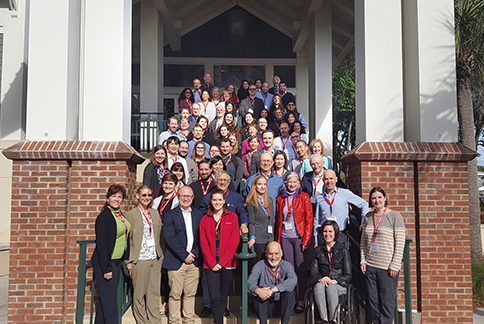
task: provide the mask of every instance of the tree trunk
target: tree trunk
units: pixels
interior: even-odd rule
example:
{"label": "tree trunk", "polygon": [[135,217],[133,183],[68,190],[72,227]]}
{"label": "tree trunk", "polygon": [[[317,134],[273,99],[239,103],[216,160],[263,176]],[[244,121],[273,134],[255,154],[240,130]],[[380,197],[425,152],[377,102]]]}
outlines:
{"label": "tree trunk", "polygon": [[[475,158],[468,162],[469,190],[470,233],[471,237],[471,253],[472,263],[475,264],[480,263],[482,259],[482,252],[480,224],[480,208],[477,179],[477,158]],[[463,77],[457,79],[458,93],[458,114],[460,135],[462,143],[473,150],[476,150],[475,134],[474,129],[474,121],[471,94],[471,85],[470,78]]]}

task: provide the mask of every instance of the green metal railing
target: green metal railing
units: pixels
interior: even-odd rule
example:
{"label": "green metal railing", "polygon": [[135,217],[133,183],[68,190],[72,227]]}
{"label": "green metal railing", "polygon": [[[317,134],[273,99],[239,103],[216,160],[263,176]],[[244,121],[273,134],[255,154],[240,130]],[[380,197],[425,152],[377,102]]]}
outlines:
{"label": "green metal railing", "polygon": [[247,234],[242,234],[242,251],[236,255],[238,259],[242,260],[242,290],[241,294],[242,298],[242,317],[241,324],[247,324],[248,318],[248,296],[247,292],[248,288],[247,286],[248,278],[248,260],[257,256],[255,253],[249,251],[248,244],[249,239]]}
{"label": "green metal railing", "polygon": [[[77,300],[76,305],[76,324],[82,324],[84,316],[84,308],[86,284],[86,270],[89,263],[90,265],[90,259],[87,259],[87,248],[88,244],[95,244],[95,240],[80,240],[76,243],[80,245],[79,259],[78,278]],[[118,285],[117,300],[119,311],[119,323],[122,323],[122,317],[132,304],[132,297],[133,293],[131,279],[124,263],[122,263],[122,269]],[[95,281],[93,276],[91,283],[90,316],[89,324],[93,323],[94,306],[95,286]]]}
{"label": "green metal railing", "polygon": [[[348,239],[350,254],[352,261],[352,265],[353,273],[352,282],[360,296],[360,304],[366,312],[367,323],[371,323],[371,319],[369,317],[369,311],[366,304],[362,302],[362,296],[367,296],[366,285],[364,284],[366,279],[360,269],[360,244],[361,235],[359,229],[360,225],[357,219],[354,215],[349,215],[349,223],[344,231]],[[412,311],[411,290],[410,261],[409,244],[414,241],[406,238],[403,257],[404,269],[405,316],[406,324],[412,324]],[[398,324],[398,302],[396,298],[395,303],[396,309],[394,323]]]}
{"label": "green metal railing", "polygon": [[140,152],[150,152],[157,143],[159,134],[167,129],[167,118],[164,113],[138,113],[136,114],[132,114],[131,119],[131,145]]}

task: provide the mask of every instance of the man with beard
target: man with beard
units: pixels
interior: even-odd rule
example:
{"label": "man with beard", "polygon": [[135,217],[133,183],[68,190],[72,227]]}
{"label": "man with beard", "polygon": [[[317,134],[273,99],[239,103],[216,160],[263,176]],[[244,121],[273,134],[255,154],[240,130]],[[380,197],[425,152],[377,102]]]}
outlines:
{"label": "man with beard", "polygon": [[192,206],[193,208],[198,209],[202,201],[203,197],[209,193],[212,189],[216,187],[214,182],[211,176],[212,171],[210,167],[210,164],[208,160],[201,160],[198,164],[198,168],[199,180],[196,181],[190,184],[190,186],[193,190],[194,194],[194,198]]}
{"label": "man with beard", "polygon": [[282,260],[283,253],[280,244],[276,242],[272,242],[267,245],[266,252],[266,260],[261,260],[255,264],[248,279],[248,292],[252,295],[251,302],[252,309],[257,315],[261,324],[267,324],[267,319],[271,317],[281,317],[281,324],[288,324],[293,311],[295,300],[295,288],[297,284],[297,277],[292,266],[288,261]]}

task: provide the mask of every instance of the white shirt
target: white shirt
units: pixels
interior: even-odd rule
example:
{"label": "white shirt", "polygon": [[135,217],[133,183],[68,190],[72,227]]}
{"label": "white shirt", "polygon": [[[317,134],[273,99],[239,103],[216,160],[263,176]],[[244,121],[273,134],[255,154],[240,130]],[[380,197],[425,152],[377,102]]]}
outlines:
{"label": "white shirt", "polygon": [[185,223],[186,230],[187,242],[186,251],[190,253],[193,248],[193,246],[194,240],[193,234],[192,219],[191,214],[191,210],[190,206],[188,211],[187,211],[183,208],[180,206]]}

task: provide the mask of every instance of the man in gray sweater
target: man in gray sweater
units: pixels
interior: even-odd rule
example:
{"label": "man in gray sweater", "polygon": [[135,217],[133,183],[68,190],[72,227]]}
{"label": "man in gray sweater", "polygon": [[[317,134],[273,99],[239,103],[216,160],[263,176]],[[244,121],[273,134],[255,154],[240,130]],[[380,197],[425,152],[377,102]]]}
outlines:
{"label": "man in gray sweater", "polygon": [[282,259],[283,252],[279,243],[275,242],[268,243],[266,251],[266,260],[259,261],[253,268],[248,280],[248,293],[252,295],[251,302],[252,309],[257,315],[261,324],[267,324],[267,319],[271,317],[281,317],[281,324],[288,324],[293,311],[295,300],[295,288],[297,284],[297,278],[293,266],[288,262]]}

